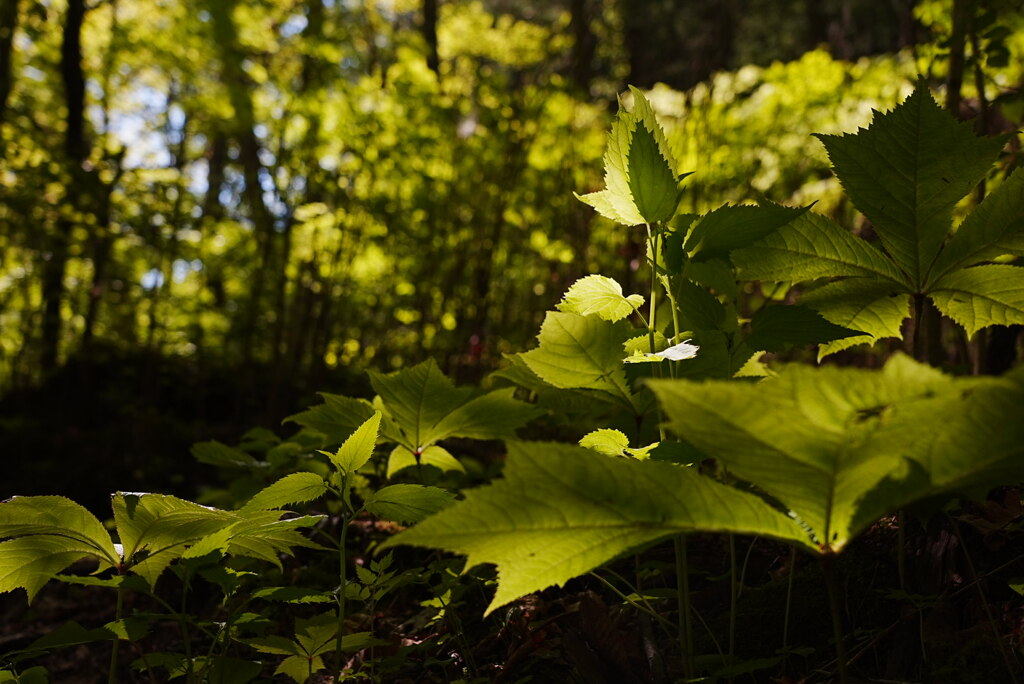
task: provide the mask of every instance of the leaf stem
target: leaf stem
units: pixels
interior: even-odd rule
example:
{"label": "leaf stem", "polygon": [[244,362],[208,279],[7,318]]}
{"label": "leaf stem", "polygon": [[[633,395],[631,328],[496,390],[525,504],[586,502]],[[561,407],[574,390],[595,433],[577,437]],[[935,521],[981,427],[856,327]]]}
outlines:
{"label": "leaf stem", "polygon": [[[120,638],[116,637],[113,639],[108,676],[108,684],[117,684],[118,680],[117,674]],[[124,591],[123,586],[118,586],[117,590],[115,612],[115,621],[122,619]]]}
{"label": "leaf stem", "polygon": [[[740,579],[738,573],[735,534],[728,534],[729,547],[730,569],[730,602],[728,648],[728,663],[730,667],[734,664],[735,656],[735,639],[737,615],[737,609]],[[730,674],[727,681],[732,684],[734,677]]]}
{"label": "leaf stem", "polygon": [[[341,681],[343,662],[343,655],[342,644],[344,632],[344,626],[346,603],[347,564],[346,551],[348,523],[345,510],[340,513],[339,554],[339,585],[336,597],[337,607],[338,605],[335,651],[335,681]],[[343,485],[348,483],[343,481]]]}
{"label": "leaf stem", "polygon": [[639,589],[630,586],[628,582],[623,578],[615,573],[604,569],[635,591],[640,600],[640,603],[634,600],[620,590],[610,581],[593,571],[588,573],[601,582],[624,601],[636,609],[648,615],[664,626],[670,627],[674,626],[671,622],[656,612]]}
{"label": "leaf stem", "polygon": [[679,534],[675,539],[675,559],[677,584],[678,626],[680,645],[682,652],[683,678],[688,680],[694,676],[693,636],[689,588],[687,548],[686,534]]}
{"label": "leaf stem", "polygon": [[784,615],[784,621],[782,633],[782,649],[784,657],[788,657],[789,640],[788,640],[793,590],[797,556],[797,547],[792,545],[790,555],[789,576],[787,580],[787,588]]}
{"label": "leaf stem", "polygon": [[820,559],[828,594],[835,642],[840,684],[849,684],[846,653],[842,623],[841,610],[835,573],[836,558],[835,553],[827,549]]}

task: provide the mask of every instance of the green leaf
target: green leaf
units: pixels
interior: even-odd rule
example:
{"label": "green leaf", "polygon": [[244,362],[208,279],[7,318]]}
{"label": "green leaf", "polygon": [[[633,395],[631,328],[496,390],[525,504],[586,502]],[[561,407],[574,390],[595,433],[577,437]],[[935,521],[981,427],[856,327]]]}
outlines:
{"label": "green leaf", "polygon": [[256,661],[251,661],[225,656],[215,656],[207,660],[210,664],[205,675],[205,684],[247,684],[258,677],[263,665]]}
{"label": "green leaf", "polygon": [[915,289],[921,288],[950,228],[953,208],[986,174],[1007,138],[979,138],[974,135],[971,123],[957,121],[935,103],[922,79],[910,97],[889,113],[876,112],[870,126],[852,135],[817,135],[825,146],[837,176],[856,207],[871,221],[885,248],[899,266],[908,273]]}
{"label": "green leaf", "polygon": [[20,588],[25,589],[29,603],[51,577],[83,557],[97,555],[95,547],[91,544],[70,537],[39,534],[13,539],[0,543],[0,593],[5,593]]}
{"label": "green leaf", "polygon": [[119,492],[112,497],[112,507],[125,561],[135,573],[143,577],[152,587],[168,564],[183,553],[188,544],[215,532],[239,520],[237,514],[204,506],[168,495],[127,493]]}
{"label": "green leaf", "polygon": [[1024,232],[1024,172],[1019,167],[976,207],[964,220],[942,251],[931,272],[932,283],[951,271],[991,259],[1005,253],[1019,253]]}
{"label": "green leaf", "polygon": [[642,363],[661,362],[665,360],[676,361],[689,360],[696,357],[700,347],[691,343],[691,339],[688,338],[682,342],[653,353],[648,352],[644,353],[637,350],[623,359],[623,363]]}
{"label": "green leaf", "polygon": [[801,346],[826,343],[835,340],[859,336],[861,332],[836,325],[826,320],[819,314],[806,306],[796,305],[776,305],[766,307],[757,312],[751,319],[751,333],[745,342],[752,348],[760,351],[781,352],[792,346]]}
{"label": "green leaf", "polygon": [[109,533],[95,516],[82,506],[64,497],[58,496],[43,496],[23,497],[17,496],[0,503],[0,538],[44,534],[66,537],[93,549],[90,553],[109,566],[116,566],[120,561],[120,556],[114,546]]}
{"label": "green leaf", "polygon": [[326,436],[326,444],[340,444],[362,424],[373,415],[374,409],[367,401],[334,394],[320,393],[325,403],[310,408],[305,411],[285,418],[283,422],[293,422],[321,433]]}
{"label": "green leaf", "polygon": [[519,355],[530,370],[550,385],[563,389],[592,389],[608,394],[628,407],[632,407],[631,394],[621,362],[623,345],[632,335],[632,329],[626,326],[570,313],[547,312],[538,337],[539,347]]}
{"label": "green leaf", "polygon": [[473,388],[456,388],[452,382],[442,374],[432,359],[417,366],[387,375],[371,373],[371,382],[383,401],[385,409],[398,426],[401,436],[397,441],[411,451],[421,451],[438,440],[457,436],[481,439],[514,437],[514,430],[537,414],[536,409],[512,398],[512,391],[500,390],[476,398]]}
{"label": "green leaf", "polygon": [[876,520],[921,492],[921,464],[914,459],[907,437],[889,431],[880,437],[877,433],[904,414],[906,407],[953,389],[952,379],[929,367],[899,355],[890,359],[883,372],[847,368],[792,366],[776,376],[753,385],[730,382],[651,381],[672,430],[712,458],[718,459],[735,477],[754,484],[792,510],[823,550],[840,551],[854,536]]}
{"label": "green leaf", "polygon": [[271,635],[271,636],[260,637],[242,640],[242,642],[262,653],[278,655],[304,655],[304,652],[299,645],[290,639],[284,637]]}
{"label": "green leaf", "polygon": [[331,461],[342,474],[354,473],[366,464],[372,456],[377,439],[382,415],[380,411],[375,411],[373,415],[369,418],[352,433],[339,448],[335,454],[328,454]]}
{"label": "green leaf", "polygon": [[883,424],[875,438],[878,450],[890,449],[905,455],[920,465],[924,474],[914,489],[899,488],[891,494],[902,499],[900,505],[915,500],[953,495],[970,495],[1024,479],[1024,421],[1019,420],[1020,407],[1024,405],[1024,376],[1019,371],[999,378],[958,378],[949,392],[944,392],[906,407],[888,423]]}
{"label": "green leaf", "polygon": [[606,321],[618,321],[628,316],[645,303],[641,295],[624,296],[621,285],[613,279],[600,275],[590,275],[576,281],[568,290],[557,307],[560,311],[584,315],[596,315]]}
{"label": "green leaf", "polygon": [[279,664],[274,673],[276,675],[282,674],[289,677],[298,684],[302,684],[308,681],[310,677],[310,673],[316,673],[325,668],[322,658],[318,656],[310,658],[295,655],[287,658]]}
{"label": "green leaf", "polygon": [[648,102],[637,88],[631,88],[634,96],[634,115],[637,120],[629,149],[628,162],[629,187],[639,214],[649,223],[666,221],[672,217],[678,204],[680,194],[677,185],[677,177],[667,156],[667,144],[658,144],[664,141],[664,135]]}
{"label": "green leaf", "polygon": [[849,329],[862,331],[865,335],[842,338],[819,346],[819,360],[828,355],[858,344],[872,343],[883,337],[900,337],[902,321],[909,316],[910,296],[897,290],[889,282],[863,278],[853,278],[828,284],[803,295],[801,302],[820,313],[827,321]]}
{"label": "green leaf", "polygon": [[964,327],[969,337],[979,330],[992,325],[1010,325],[1024,323],[1024,268],[1006,265],[983,265],[951,272],[936,282],[930,296],[938,309]]}
{"label": "green leaf", "polygon": [[669,172],[675,177],[679,175],[679,165],[670,148],[665,132],[658,122],[653,109],[641,90],[631,85],[629,88],[634,98],[633,116],[639,122],[651,133],[657,147],[658,154],[667,164]]}
{"label": "green leaf", "polygon": [[[435,467],[445,472],[465,472],[464,466],[447,450],[437,445],[433,445],[426,448],[420,455],[419,464]],[[390,479],[394,475],[404,469],[418,466],[416,455],[404,446],[398,445],[390,454],[387,467],[386,477]]]}
{"label": "green leaf", "polygon": [[747,247],[794,220],[808,211],[809,207],[799,208],[791,208],[769,203],[759,206],[742,205],[738,206],[725,205],[705,215],[693,228],[684,246],[692,261],[705,261],[718,258],[727,258],[732,250]]}
{"label": "green leaf", "polygon": [[302,604],[307,603],[333,603],[335,599],[331,593],[318,589],[287,586],[281,587],[267,587],[257,590],[252,594],[253,598],[290,603]]}
{"label": "green leaf", "polygon": [[721,329],[726,322],[727,312],[725,307],[719,300],[697,284],[687,279],[682,279],[678,286],[676,297],[683,328],[693,330],[712,330]]}
{"label": "green leaf", "polygon": [[609,429],[600,429],[589,433],[579,440],[579,445],[583,447],[604,455],[613,456],[622,456],[625,450],[629,445],[629,441],[626,435],[619,430]]}
{"label": "green leaf", "polygon": [[[623,349],[626,356],[640,355],[652,353],[650,338],[649,334],[644,334],[626,340],[623,344]],[[655,331],[654,335],[655,339],[654,352],[662,351],[669,346],[669,341],[661,332]]]}
{"label": "green leaf", "polygon": [[734,251],[731,256],[741,279],[782,282],[811,280],[826,277],[849,276],[873,276],[886,279],[901,285],[906,282],[906,278],[887,256],[866,241],[855,236],[832,220],[818,214],[808,212],[748,247]]}
{"label": "green leaf", "polygon": [[606,190],[575,197],[592,206],[604,216],[618,223],[629,226],[668,220],[673,214],[678,203],[677,172],[663,132],[643,94],[638,89],[631,89],[634,96],[634,113],[629,113],[620,105],[619,113],[611,128],[604,158]]}
{"label": "green leaf", "polygon": [[367,510],[378,517],[397,522],[408,524],[415,523],[448,507],[456,498],[449,492],[441,488],[410,484],[395,484],[383,488],[373,493],[365,500],[364,505]]}
{"label": "green leaf", "polygon": [[736,300],[736,277],[732,264],[728,259],[716,258],[705,261],[690,261],[687,265],[686,275],[690,280],[719,294],[724,295],[733,300]]}
{"label": "green leaf", "polygon": [[610,429],[599,429],[584,436],[579,442],[580,446],[609,456],[629,457],[644,461],[650,457],[650,452],[659,446],[658,442],[639,448],[630,448],[628,440],[625,434],[618,430]]}
{"label": "green leaf", "polygon": [[448,413],[434,426],[431,435],[433,441],[454,437],[485,440],[490,439],[515,439],[517,429],[542,413],[535,407],[514,398],[515,388],[506,388],[492,391],[472,399]]}
{"label": "green leaf", "polygon": [[239,511],[242,515],[256,511],[282,508],[297,503],[304,503],[318,498],[327,492],[327,486],[322,476],[308,472],[296,472],[283,477],[263,489],[252,497]]}
{"label": "green leaf", "polygon": [[191,453],[197,461],[218,467],[239,468],[249,468],[257,465],[257,461],[249,454],[237,448],[226,445],[218,441],[213,440],[194,444],[191,449]]}
{"label": "green leaf", "polygon": [[318,655],[332,649],[334,644],[334,637],[337,633],[337,615],[333,612],[329,612],[307,619],[297,618],[295,632],[296,641],[306,655]]}
{"label": "green leaf", "polygon": [[517,598],[552,585],[560,585],[621,554],[669,536],[696,529],[755,533],[805,544],[807,536],[797,524],[756,497],[702,477],[692,469],[649,461],[601,458],[582,448],[559,444],[511,443],[503,478],[466,494],[466,499],[384,542],[381,549],[400,544],[438,548],[468,555],[467,568],[483,563],[497,563],[499,575],[498,589],[487,613]]}

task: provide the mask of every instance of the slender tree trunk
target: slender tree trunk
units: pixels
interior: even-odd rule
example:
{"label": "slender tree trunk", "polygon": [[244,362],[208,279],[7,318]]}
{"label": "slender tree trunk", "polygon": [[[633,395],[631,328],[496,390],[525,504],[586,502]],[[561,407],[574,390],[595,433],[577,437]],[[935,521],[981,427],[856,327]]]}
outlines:
{"label": "slender tree trunk", "polygon": [[438,49],[437,33],[438,7],[438,0],[423,0],[422,11],[422,32],[427,45],[427,64],[430,69],[439,75],[439,69],[440,63]]}
{"label": "slender tree trunk", "polygon": [[950,43],[949,68],[947,83],[947,96],[946,105],[948,110],[959,119],[960,115],[961,92],[965,65],[965,42],[969,8],[969,0],[953,0],[952,22],[953,21]]}
{"label": "slender tree trunk", "polygon": [[13,83],[12,77],[13,39],[17,28],[19,12],[19,0],[0,0],[0,125],[5,119],[7,102]]}
{"label": "slender tree trunk", "polygon": [[573,81],[581,92],[588,93],[593,75],[593,63],[596,46],[596,41],[590,26],[590,13],[588,7],[588,0],[570,0],[570,10],[571,14],[570,29],[574,35],[573,60]]}
{"label": "slender tree trunk", "polygon": [[257,270],[251,277],[252,288],[242,321],[241,342],[243,363],[247,364],[252,361],[259,314],[263,306],[268,283],[272,277],[275,236],[273,217],[264,202],[261,175],[263,168],[259,159],[260,145],[255,133],[255,113],[249,88],[250,82],[242,67],[242,58],[233,17],[234,0],[209,0],[208,5],[213,21],[214,37],[219,47],[223,78],[228,87],[229,97],[235,116],[234,138],[238,142],[245,186],[244,195],[252,221],[258,256]]}
{"label": "slender tree trunk", "polygon": [[[64,150],[72,181],[67,186],[67,202],[73,207],[79,207],[81,197],[79,181],[83,175],[81,164],[87,153],[84,131],[85,82],[81,59],[81,30],[85,13],[84,0],[69,0],[64,25],[60,67],[64,87],[67,110]],[[44,311],[40,349],[40,363],[45,373],[58,366],[62,330],[61,308],[64,297],[64,283],[70,238],[73,227],[72,219],[63,215],[57,222],[56,231],[51,240],[48,259],[44,265],[42,289]]]}

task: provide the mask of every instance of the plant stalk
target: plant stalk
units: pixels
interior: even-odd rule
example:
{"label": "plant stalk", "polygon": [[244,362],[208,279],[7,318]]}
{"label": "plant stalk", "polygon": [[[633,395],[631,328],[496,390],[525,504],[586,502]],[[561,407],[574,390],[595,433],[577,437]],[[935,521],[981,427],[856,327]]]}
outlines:
{"label": "plant stalk", "polygon": [[845,646],[841,610],[838,594],[838,589],[835,574],[836,556],[831,550],[827,550],[820,559],[828,594],[835,642],[840,684],[848,684],[847,656]]}
{"label": "plant stalk", "polygon": [[683,678],[687,680],[693,677],[695,673],[693,647],[693,635],[689,588],[686,534],[680,534],[675,539],[675,558],[677,582],[677,603],[679,615],[678,626],[680,645],[682,652]]}
{"label": "plant stalk", "polygon": [[347,583],[346,552],[348,521],[344,511],[340,516],[341,529],[339,535],[339,586],[336,601],[338,606],[335,653],[335,666],[334,681],[341,681],[343,662],[342,642],[344,633],[344,624],[345,616]]}
{"label": "plant stalk", "polygon": [[788,655],[789,641],[788,641],[792,599],[797,556],[797,547],[791,547],[789,576],[787,582],[787,588],[784,615],[784,621],[782,633],[782,650],[786,658]]}
{"label": "plant stalk", "polygon": [[[734,664],[735,656],[735,639],[737,612],[738,592],[739,579],[737,573],[735,534],[728,534],[729,547],[730,567],[730,604],[729,623],[728,646],[728,666],[730,667]],[[728,678],[729,684],[732,684],[734,678],[731,674]]]}
{"label": "plant stalk", "polygon": [[[108,684],[117,684],[118,681],[117,674],[119,651],[119,643],[120,639],[115,637],[113,641],[108,674]],[[117,588],[115,614],[115,621],[122,619],[123,608],[124,588],[120,586]]]}

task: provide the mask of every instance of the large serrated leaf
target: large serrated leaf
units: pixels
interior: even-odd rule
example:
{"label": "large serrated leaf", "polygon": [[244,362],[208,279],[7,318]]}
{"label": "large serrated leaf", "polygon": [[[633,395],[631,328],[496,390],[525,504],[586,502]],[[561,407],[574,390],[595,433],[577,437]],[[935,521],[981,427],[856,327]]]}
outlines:
{"label": "large serrated leaf", "polygon": [[969,122],[958,122],[935,103],[922,79],[909,98],[888,113],[876,113],[869,127],[851,135],[817,135],[825,146],[837,176],[856,207],[870,219],[886,250],[909,276],[915,290],[922,289],[951,225],[953,206],[982,179],[1007,138],[977,138]]}
{"label": "large serrated leaf", "polygon": [[970,337],[980,329],[993,325],[1011,325],[1024,323],[1024,268],[1006,265],[984,265],[950,272],[937,282],[930,296],[938,309],[964,327]]}
{"label": "large serrated leaf", "polygon": [[381,548],[402,544],[440,548],[468,555],[467,568],[482,563],[496,563],[499,574],[498,590],[487,612],[528,593],[566,582],[623,553],[677,533],[698,529],[757,533],[806,545],[810,543],[802,527],[754,496],[704,478],[691,469],[656,462],[606,458],[577,447],[560,444],[511,443],[503,478],[483,487],[468,492],[465,500],[386,541]]}
{"label": "large serrated leaf", "polygon": [[380,396],[389,414],[402,434],[398,441],[411,450],[419,450],[437,440],[435,427],[446,415],[471,399],[475,390],[467,387],[458,388],[440,371],[435,360],[431,359],[416,366],[389,374],[370,373],[371,384]]}
{"label": "large serrated leaf", "polygon": [[407,524],[415,523],[446,508],[454,501],[455,497],[448,491],[435,487],[410,484],[397,484],[384,487],[366,498],[364,505],[369,512],[384,519]]}
{"label": "large serrated leaf", "polygon": [[307,502],[318,498],[327,492],[327,486],[322,476],[309,472],[296,472],[282,477],[255,494],[238,512],[243,515],[259,511],[282,508],[294,504]]}
{"label": "large serrated leaf", "polygon": [[[680,195],[675,175],[671,169],[669,162],[661,154],[653,131],[645,120],[637,123],[631,142],[628,163],[629,185],[632,197],[639,213],[647,223],[665,222],[672,217],[678,204]],[[644,98],[638,91],[633,91],[638,101]],[[655,121],[654,127],[660,129]]]}
{"label": "large serrated leaf", "polygon": [[82,506],[64,497],[58,496],[44,496],[22,497],[18,496],[0,503],[0,538],[30,535],[49,534],[68,538],[93,549],[92,554],[108,565],[115,566],[120,562],[120,556],[114,546],[109,533],[95,516]]}
{"label": "large serrated leaf", "polygon": [[910,296],[898,290],[888,281],[864,278],[853,278],[828,284],[805,294],[800,301],[821,314],[826,320],[849,329],[862,331],[865,335],[842,338],[819,346],[819,360],[828,355],[858,344],[870,344],[884,337],[900,337],[902,321],[910,315]]}
{"label": "large serrated leaf", "polygon": [[454,437],[477,439],[515,439],[515,430],[541,414],[537,408],[514,398],[515,391],[512,387],[492,391],[471,400],[453,410],[434,426],[433,441]]}
{"label": "large serrated leaf", "polygon": [[190,543],[194,542],[238,521],[238,514],[204,506],[169,495],[128,493],[118,492],[112,498],[112,507],[125,562],[137,574],[145,578],[152,587],[167,565],[182,554]]}
{"label": "large serrated leaf", "polygon": [[629,327],[571,313],[548,312],[538,335],[539,347],[519,355],[530,370],[550,385],[564,389],[588,389],[602,391],[627,406],[632,407],[631,394],[621,362],[623,344],[632,336],[633,330]]}
{"label": "large serrated leaf", "polygon": [[240,449],[226,445],[216,440],[195,443],[190,450],[194,458],[200,462],[219,467],[246,468],[255,466],[257,462],[251,455]]}
{"label": "large serrated leaf", "polygon": [[862,331],[849,329],[829,322],[818,313],[808,307],[799,305],[777,305],[764,308],[757,312],[751,319],[751,333],[745,342],[754,350],[773,352],[781,352],[792,346],[800,346],[826,343],[836,340],[860,336]]}
{"label": "large serrated leaf", "polygon": [[727,258],[731,251],[748,246],[770,234],[808,211],[809,207],[794,208],[768,203],[760,206],[742,205],[736,206],[726,205],[712,211],[699,220],[690,233],[684,247],[694,261],[706,261],[712,259]]}
{"label": "large serrated leaf", "polygon": [[604,216],[620,224],[630,226],[668,220],[674,213],[679,197],[677,185],[678,173],[663,132],[649,104],[640,91],[632,87],[634,99],[634,112],[628,112],[620,105],[619,113],[611,128],[604,157],[606,190],[575,197],[594,208]]}
{"label": "large serrated leaf", "polygon": [[1007,178],[968,215],[943,249],[931,272],[932,283],[955,269],[969,266],[995,257],[1007,252],[1017,253],[1019,247],[1018,243],[1024,234],[1024,171],[1020,167]]}
{"label": "large serrated leaf", "polygon": [[731,256],[741,278],[782,282],[812,280],[824,277],[851,276],[874,276],[889,280],[896,284],[903,284],[907,279],[888,257],[863,239],[859,238],[826,217],[811,212],[807,212],[749,247],[734,251]]}
{"label": "large serrated leaf", "polygon": [[626,297],[620,284],[613,279],[600,275],[590,275],[576,281],[567,291],[557,307],[560,311],[584,315],[595,315],[604,320],[617,321],[627,317],[644,303],[644,297],[635,294]]}
{"label": "large serrated leaf", "polygon": [[343,474],[353,473],[367,463],[372,456],[376,443],[382,415],[378,410],[350,435],[334,454],[328,454],[332,464]]}
{"label": "large serrated leaf", "polygon": [[374,413],[372,405],[364,400],[326,393],[319,393],[325,402],[284,419],[284,422],[293,422],[312,429],[325,435],[327,444],[340,444]]}
{"label": "large serrated leaf", "polygon": [[20,588],[25,590],[30,602],[51,577],[83,557],[97,555],[95,547],[86,542],[68,537],[44,534],[37,534],[13,539],[0,543],[0,594]]}
{"label": "large serrated leaf", "polygon": [[651,384],[673,431],[727,467],[737,478],[753,483],[791,509],[809,529],[822,550],[839,551],[857,534],[881,516],[916,499],[936,493],[928,474],[935,464],[922,462],[919,448],[905,431],[915,424],[945,431],[937,421],[922,419],[929,408],[948,401],[964,410],[970,393],[961,392],[953,379],[901,355],[892,358],[882,372],[859,369],[792,367],[753,386],[727,382],[655,381]]}

